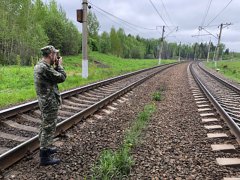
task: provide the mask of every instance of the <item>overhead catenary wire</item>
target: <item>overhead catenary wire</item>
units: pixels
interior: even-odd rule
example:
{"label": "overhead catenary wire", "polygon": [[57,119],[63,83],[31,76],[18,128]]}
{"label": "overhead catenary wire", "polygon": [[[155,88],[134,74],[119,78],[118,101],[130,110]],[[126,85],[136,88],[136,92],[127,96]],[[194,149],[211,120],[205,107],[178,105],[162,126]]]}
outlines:
{"label": "overhead catenary wire", "polygon": [[164,9],[169,20],[172,25],[174,25],[174,24],[171,18],[169,13],[168,12],[166,7],[163,1],[164,0],[161,0],[162,5]]}
{"label": "overhead catenary wire", "polygon": [[[156,28],[148,28],[137,25],[129,22],[121,18],[120,18],[113,14],[97,6],[91,2],[89,2],[89,3],[95,11],[109,19],[115,23],[121,26],[126,25],[124,26],[129,28],[127,29],[131,29],[141,34],[147,34],[143,32],[141,32],[137,29],[142,29],[150,31],[154,31],[156,32],[159,30]],[[165,23],[167,28],[172,32],[168,33],[171,34],[174,30],[173,28],[173,30],[169,28],[170,26],[169,27],[164,19],[163,18],[164,23]],[[124,25],[119,24],[116,20],[115,22],[112,18],[113,18],[116,19]],[[160,16],[161,18],[161,14],[158,12],[157,8],[156,10]],[[175,37],[173,37],[179,41],[181,41]],[[175,26],[174,28],[179,28]],[[153,5],[155,8],[154,4]],[[109,17],[113,17],[111,18]]]}
{"label": "overhead catenary wire", "polygon": [[101,8],[97,6],[90,2],[88,3],[90,4],[94,7],[103,12],[121,21],[128,24],[129,25],[139,29],[142,29],[151,31],[155,31],[157,29],[155,28],[148,28],[137,25],[129,22],[121,18],[120,18],[113,14],[109,12],[108,12]]}
{"label": "overhead catenary wire", "polygon": [[176,30],[178,30],[178,27],[176,27],[176,28],[170,31],[165,37],[166,38],[167,36],[168,38],[170,34],[171,34]]}
{"label": "overhead catenary wire", "polygon": [[[113,16],[109,15],[109,14],[97,9],[97,8],[92,7],[92,9],[102,16],[103,16],[108,19],[112,21],[114,23],[120,26],[121,27],[127,28],[128,30],[137,32],[139,34],[146,35],[144,34],[149,33],[149,31],[143,32],[139,31],[137,28],[133,27],[126,23],[122,21],[116,21],[119,20],[119,19]],[[159,29],[154,29],[155,31],[150,30],[152,31],[150,32],[157,33],[161,33],[157,30]]]}
{"label": "overhead catenary wire", "polygon": [[113,22],[117,24],[121,27],[125,26],[126,28],[132,31],[132,30],[138,33],[142,34],[144,32],[142,32],[137,29],[133,27],[128,25],[128,24],[122,22],[122,24],[121,24],[118,22],[112,19],[101,11],[95,8],[93,8],[94,10],[100,14]]}
{"label": "overhead catenary wire", "polygon": [[[209,11],[212,1],[213,0],[210,0],[205,13],[204,17],[202,21],[201,26],[199,26],[199,32],[203,30],[216,38],[217,39],[219,38],[207,30],[206,31],[206,27],[219,27],[219,25],[210,25],[219,15],[220,17],[220,15],[230,4],[233,0],[230,0],[218,14],[205,26],[204,25],[205,21]],[[200,36],[200,33],[197,35],[195,36]]]}
{"label": "overhead catenary wire", "polygon": [[153,3],[152,0],[149,0],[151,4],[157,13],[164,23],[166,27],[170,30],[170,29],[167,24],[166,22],[156,7]]}
{"label": "overhead catenary wire", "polygon": [[[97,9],[98,8],[92,8],[92,9],[106,18],[110,20],[114,23],[120,26],[120,27],[124,27],[131,31],[134,31],[140,34],[144,34],[149,33],[149,31],[143,32],[139,31],[137,28],[133,27],[128,24],[123,22],[124,21],[119,21],[119,22],[113,19],[117,19],[118,21],[118,19]],[[156,32],[157,33],[159,32],[158,29],[154,29],[156,30],[153,32],[154,31],[150,31],[154,33]]]}
{"label": "overhead catenary wire", "polygon": [[216,23],[215,25],[211,25],[205,26],[204,25],[202,26],[203,28],[208,27],[208,28],[213,27],[218,27],[219,25],[220,24],[217,25]]}
{"label": "overhead catenary wire", "polygon": [[209,22],[206,27],[207,27],[219,16],[220,16],[221,13],[230,5],[233,0],[230,0],[222,10]]}
{"label": "overhead catenary wire", "polygon": [[211,35],[217,39],[219,38],[207,30],[205,29],[202,30],[206,31],[208,33],[210,34],[208,35]]}
{"label": "overhead catenary wire", "polygon": [[[175,33],[174,29],[175,30],[176,30],[177,32],[179,27],[174,25],[174,24],[170,16],[164,3],[163,0],[161,0],[162,5],[166,13],[166,15],[167,15],[170,22],[172,26],[169,26],[166,22],[163,17],[158,10],[152,1],[153,0],[149,0],[151,4],[164,23],[165,25],[168,29],[170,32],[166,35],[168,36],[173,33]],[[173,37],[178,41],[181,41],[175,37],[177,36]],[[173,29],[171,28],[169,27],[173,27]],[[166,36],[165,37],[166,39]]]}
{"label": "overhead catenary wire", "polygon": [[205,12],[205,14],[202,21],[201,26],[204,26],[205,21],[211,6],[212,0],[210,0],[208,4],[207,8]]}

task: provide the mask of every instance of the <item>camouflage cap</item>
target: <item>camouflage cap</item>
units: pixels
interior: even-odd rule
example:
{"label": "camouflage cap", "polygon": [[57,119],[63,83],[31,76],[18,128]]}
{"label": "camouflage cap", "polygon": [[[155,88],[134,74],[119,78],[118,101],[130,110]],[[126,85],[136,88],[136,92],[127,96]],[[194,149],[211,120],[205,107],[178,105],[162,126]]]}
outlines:
{"label": "camouflage cap", "polygon": [[48,55],[52,52],[56,52],[55,53],[59,52],[59,50],[55,49],[55,47],[51,45],[47,45],[49,46],[46,46],[42,48],[41,49],[42,54],[44,55]]}

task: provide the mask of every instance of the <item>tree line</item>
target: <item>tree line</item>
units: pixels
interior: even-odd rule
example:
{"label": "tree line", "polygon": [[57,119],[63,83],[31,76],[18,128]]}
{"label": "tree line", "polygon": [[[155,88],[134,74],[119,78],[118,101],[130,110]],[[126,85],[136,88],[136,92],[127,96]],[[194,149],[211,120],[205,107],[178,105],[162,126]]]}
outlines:
{"label": "tree line", "polygon": [[66,55],[76,54],[80,53],[81,47],[81,35],[75,25],[65,17],[67,16],[60,6],[60,9],[55,1],[53,0],[48,4],[44,4],[41,0],[2,0],[0,4],[0,52],[0,64],[7,65],[14,64],[25,65],[29,65],[37,61],[40,55],[40,48],[47,45],[47,44],[51,44],[60,49],[63,54]]}
{"label": "tree line", "polygon": [[[104,53],[109,53],[124,58],[152,59],[160,57],[159,56],[160,43],[160,39],[150,39],[142,38],[138,35],[134,36],[130,34],[126,35],[123,28],[119,28],[117,31],[113,26],[109,32],[104,32],[98,36],[100,26],[96,16],[94,13],[89,12],[88,17],[89,42],[89,46],[90,50],[97,51]],[[209,43],[202,43],[184,44],[182,45],[165,41],[163,43],[163,48],[161,56],[164,59],[176,59],[179,55],[183,59],[206,59],[208,54]],[[229,54],[229,49],[225,49],[225,45],[221,43],[219,51],[219,56],[225,55],[225,56]],[[209,58],[214,59],[214,54],[216,50],[216,46],[212,43],[210,43],[210,49]]]}
{"label": "tree line", "polygon": [[[73,23],[73,22],[67,19],[66,14],[62,8],[58,6],[57,2],[55,0],[51,0],[48,4],[43,3],[42,0],[2,0],[0,4],[0,64],[5,65],[17,64],[20,65],[28,65],[35,64],[40,56],[40,48],[48,44],[50,44],[61,50],[62,55],[75,55],[81,53],[81,34]],[[111,54],[124,58],[136,58],[140,59],[144,58],[149,59],[158,58],[160,46],[160,39],[149,39],[143,38],[137,35],[126,34],[122,28],[116,29],[113,26],[110,31],[99,34],[100,25],[95,14],[89,11],[88,16],[88,45],[90,51],[98,51],[102,53]],[[208,50],[208,43],[196,43],[189,45],[181,45],[164,41],[163,45],[162,58],[173,59],[178,57],[180,51],[181,58],[194,59],[192,58],[206,59]],[[230,53],[227,48],[224,52],[225,46],[222,44],[220,48],[220,55]],[[216,47],[212,43],[209,50],[211,50],[210,57],[211,59],[213,57]]]}

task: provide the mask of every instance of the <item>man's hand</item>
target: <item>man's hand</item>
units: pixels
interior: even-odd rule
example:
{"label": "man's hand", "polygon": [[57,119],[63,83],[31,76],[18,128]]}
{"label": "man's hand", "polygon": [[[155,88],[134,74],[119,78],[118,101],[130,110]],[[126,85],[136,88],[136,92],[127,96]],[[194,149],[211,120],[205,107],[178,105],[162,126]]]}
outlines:
{"label": "man's hand", "polygon": [[63,60],[61,56],[60,57],[58,60],[58,65],[61,65],[62,67],[63,61]]}
{"label": "man's hand", "polygon": [[55,67],[59,66],[57,65],[62,65],[63,61],[62,63],[62,57],[59,57],[55,59]]}

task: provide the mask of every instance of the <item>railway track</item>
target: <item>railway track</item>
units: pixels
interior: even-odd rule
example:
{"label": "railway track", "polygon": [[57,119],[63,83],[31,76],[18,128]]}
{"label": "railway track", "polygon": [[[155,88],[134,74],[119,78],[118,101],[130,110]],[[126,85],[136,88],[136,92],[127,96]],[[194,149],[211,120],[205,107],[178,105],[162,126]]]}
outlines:
{"label": "railway track", "polygon": [[[192,90],[200,115],[202,118],[202,123],[206,125],[204,126],[209,132],[206,136],[213,141],[214,138],[214,142],[211,146],[213,151],[227,152],[233,152],[233,159],[230,154],[225,154],[226,157],[221,157],[216,159],[217,163],[224,166],[240,166],[240,160],[239,156],[236,156],[236,150],[239,149],[240,137],[240,89],[237,87],[218,77],[206,70],[203,66],[198,63],[192,63],[189,67],[189,79]],[[226,123],[228,128],[224,127]],[[236,138],[237,142],[233,143]],[[225,123],[223,125],[222,121]]]}
{"label": "railway track", "polygon": [[[176,62],[172,64],[164,65],[152,68],[142,70],[120,76],[89,85],[64,92],[61,95],[63,99],[63,105],[59,111],[57,128],[56,131],[56,136],[62,133],[78,122],[82,121],[99,110],[120,97],[156,74],[168,68],[177,64]],[[10,166],[27,155],[31,153],[39,147],[38,135],[38,128],[41,122],[41,113],[38,107],[37,101],[33,101],[22,105],[6,109],[0,111],[0,144],[1,142],[0,151],[0,170],[3,170]]]}

